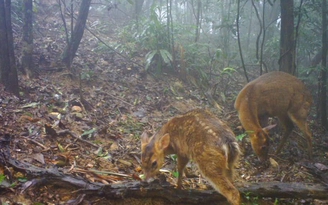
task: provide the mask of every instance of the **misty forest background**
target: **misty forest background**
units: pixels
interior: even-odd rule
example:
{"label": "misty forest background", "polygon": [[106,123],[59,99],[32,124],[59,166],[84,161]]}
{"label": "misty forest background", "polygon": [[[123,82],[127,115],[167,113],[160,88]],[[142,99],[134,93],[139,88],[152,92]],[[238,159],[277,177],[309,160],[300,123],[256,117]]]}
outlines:
{"label": "misty forest background", "polygon": [[[140,179],[133,174],[140,172],[140,135],[144,130],[153,133],[170,117],[196,107],[208,108],[227,122],[234,131],[243,148],[243,158],[238,169],[236,183],[277,181],[284,182],[328,182],[328,176],[320,174],[310,175],[299,162],[305,158],[294,143],[301,137],[294,133],[291,141],[282,155],[271,162],[271,169],[259,169],[247,138],[242,129],[233,105],[237,95],[244,85],[264,73],[276,70],[287,72],[300,78],[311,91],[314,101],[309,120],[314,136],[314,161],[320,164],[321,171],[327,169],[327,117],[327,0],[115,0],[0,0],[0,124],[0,143],[10,141],[10,152],[4,152],[0,145],[2,160],[10,153],[17,161],[10,166],[16,167],[22,159],[43,168],[50,164],[69,169],[77,176],[82,176],[91,182],[111,183],[127,179]],[[61,194],[49,196],[51,187],[36,193],[28,192],[25,199],[45,203],[50,199],[59,203],[65,201]],[[8,177],[7,170],[0,165],[0,182],[9,181],[5,190],[8,201],[12,200],[10,189],[16,177]],[[44,172],[34,168],[25,172],[23,179],[38,176]],[[121,173],[110,177],[100,176],[94,172],[90,173],[91,168],[99,170],[110,170],[110,174]],[[96,195],[78,195],[65,186],[61,187],[69,190],[70,197],[80,197],[95,200]],[[272,137],[272,147],[278,145],[279,137]],[[269,205],[278,200],[271,196]],[[63,174],[46,170],[54,176]],[[279,164],[278,173],[273,163]],[[25,165],[17,170],[29,169]],[[249,190],[244,199],[251,196]],[[200,185],[188,179],[190,183]],[[170,179],[174,181],[174,173]]]}
{"label": "misty forest background", "polygon": [[[8,1],[2,0],[1,5],[1,42],[6,42],[1,45],[1,82],[10,90],[18,96],[17,68],[23,74],[29,73],[33,77],[38,71],[42,71],[42,65],[33,56],[37,51],[32,40],[46,37],[47,33],[57,29],[62,32],[54,39],[50,38],[48,44],[54,44],[58,41],[63,41],[67,43],[55,46],[66,46],[57,49],[61,51],[56,60],[65,64],[65,69],[76,70],[75,77],[80,70],[74,67],[76,52],[87,50],[94,52],[106,53],[110,56],[116,54],[128,59],[133,67],[160,75],[164,73],[170,73],[178,76],[181,80],[194,83],[198,88],[205,90],[221,80],[226,75],[232,75],[236,72],[243,74],[246,81],[250,81],[265,72],[279,70],[293,74],[304,80],[313,91],[316,103],[317,110],[316,114],[323,126],[327,127],[326,100],[326,62],[327,38],[326,1],[295,1],[291,0],[279,1],[275,0],[261,1],[250,0],[244,1],[239,0],[205,1],[198,0],[186,1],[163,0],[157,1],[138,0],[105,1],[32,1]],[[90,40],[95,41],[93,47],[78,47],[84,31],[95,36]],[[39,25],[48,18],[53,18],[56,27],[41,31]],[[45,20],[37,17],[42,14],[46,14]],[[14,39],[10,35],[13,27]],[[15,49],[18,44],[22,49]]]}

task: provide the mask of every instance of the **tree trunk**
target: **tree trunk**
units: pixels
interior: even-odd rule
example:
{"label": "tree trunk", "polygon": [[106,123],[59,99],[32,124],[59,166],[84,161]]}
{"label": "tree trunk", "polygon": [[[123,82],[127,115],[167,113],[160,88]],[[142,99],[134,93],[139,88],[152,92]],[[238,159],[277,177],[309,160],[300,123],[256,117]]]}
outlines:
{"label": "tree trunk", "polygon": [[135,5],[135,9],[134,13],[135,11],[135,16],[136,18],[141,14],[142,8],[144,1],[145,0],[136,0]]}
{"label": "tree trunk", "polygon": [[8,91],[18,96],[19,95],[18,80],[17,72],[15,60],[12,29],[11,22],[11,0],[0,0],[0,43],[1,41],[0,48],[0,59],[1,79],[1,83],[3,83]]}
{"label": "tree trunk", "polygon": [[327,94],[327,65],[326,61],[327,51],[327,11],[326,6],[327,8],[327,4],[326,0],[322,0],[322,51],[321,62],[322,68],[320,73],[319,82],[319,101],[320,99],[319,106],[319,110],[318,115],[320,118],[321,124],[326,128],[328,127],[327,122]]}
{"label": "tree trunk", "polygon": [[173,20],[172,9],[173,5],[172,0],[169,0],[169,5],[170,5],[168,13],[169,23],[170,28],[169,37],[171,45],[170,48],[171,46],[172,60],[172,64],[174,71],[177,71],[176,62],[176,57],[175,46],[174,35]]}
{"label": "tree trunk", "polygon": [[195,38],[195,39],[196,44],[199,40],[200,33],[201,23],[201,13],[202,5],[201,0],[198,0],[197,3],[197,8],[196,23]]}
{"label": "tree trunk", "polygon": [[140,14],[141,14],[144,1],[145,0],[136,0],[135,3],[134,13],[134,17],[136,21],[137,29],[139,29],[139,24]]}
{"label": "tree trunk", "polygon": [[279,65],[280,69],[278,70],[283,71],[292,74],[294,74],[295,70],[295,53],[294,32],[294,21],[293,0],[280,0],[281,8],[281,22],[280,43],[280,54]]}
{"label": "tree trunk", "polygon": [[240,16],[240,0],[238,0],[237,3],[237,13],[236,22],[237,36],[239,51],[240,56],[242,64],[242,65],[247,82],[249,82],[249,79],[247,74],[246,67],[245,65],[243,56],[241,43],[240,38],[239,20]]}
{"label": "tree trunk", "polygon": [[265,27],[266,31],[266,37],[265,42],[268,42],[273,39],[276,35],[277,30],[275,25],[280,13],[280,2],[278,1],[270,1],[274,4],[272,5],[270,5],[270,4],[266,6],[265,11],[266,14],[264,19],[265,23],[267,26]]}
{"label": "tree trunk", "polygon": [[77,50],[83,35],[88,14],[91,1],[92,0],[82,0],[81,5],[79,10],[79,14],[77,18],[77,22],[76,23],[73,31],[71,40],[66,47],[62,55],[62,61],[69,69],[71,66],[72,62]]}
{"label": "tree trunk", "polygon": [[220,26],[221,26],[219,39],[221,39],[220,47],[221,45],[224,49],[224,55],[226,55],[223,62],[223,67],[229,67],[231,55],[231,45],[230,41],[231,37],[230,32],[230,25],[234,23],[231,22],[231,18],[230,18],[232,13],[231,11],[232,3],[233,5],[232,1],[227,0],[223,0],[221,5],[221,12],[220,10],[221,18],[221,22]]}
{"label": "tree trunk", "polygon": [[33,77],[37,74],[33,63],[33,23],[32,25],[33,19],[33,7],[32,0],[23,0],[23,1],[24,23],[23,28],[22,45],[22,55],[21,60],[22,68],[23,72],[26,72],[26,74]]}
{"label": "tree trunk", "polygon": [[[260,73],[262,76],[263,69],[263,65],[265,65],[263,58],[264,47],[266,34],[266,30],[265,17],[266,15],[265,10],[266,6],[265,1],[263,1],[262,16],[262,27],[263,31],[261,44],[260,55]],[[265,72],[268,72],[267,68],[265,66]]]}
{"label": "tree trunk", "polygon": [[[247,38],[246,49],[247,51],[250,50],[250,44],[252,32],[254,28],[252,27],[254,26],[253,23],[253,12],[254,14],[252,7],[253,9],[253,5],[251,4],[249,4],[251,8],[250,9],[249,20],[250,18],[248,28]],[[238,12],[240,12],[239,9]]]}
{"label": "tree trunk", "polygon": [[[261,65],[262,63],[262,61],[261,61],[259,53],[260,53],[260,42],[263,31],[264,31],[263,24],[264,21],[261,20],[260,14],[256,5],[255,4],[254,0],[251,1],[251,2],[253,6],[257,19],[259,23],[259,32],[256,39],[256,58],[258,62],[260,62]],[[260,66],[260,75],[262,75],[262,66]]]}

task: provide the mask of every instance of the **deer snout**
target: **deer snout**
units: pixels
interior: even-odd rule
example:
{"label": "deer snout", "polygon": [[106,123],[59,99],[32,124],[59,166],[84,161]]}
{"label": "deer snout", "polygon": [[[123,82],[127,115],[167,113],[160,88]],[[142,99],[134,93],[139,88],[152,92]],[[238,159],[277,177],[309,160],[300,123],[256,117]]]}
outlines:
{"label": "deer snout", "polygon": [[143,181],[149,182],[153,181],[153,177],[151,173],[149,172],[145,172],[144,170],[144,180]]}
{"label": "deer snout", "polygon": [[267,157],[263,156],[258,156],[259,161],[262,162],[266,162],[267,161]]}
{"label": "deer snout", "polygon": [[150,182],[153,180],[153,177],[145,177],[145,180],[143,181]]}

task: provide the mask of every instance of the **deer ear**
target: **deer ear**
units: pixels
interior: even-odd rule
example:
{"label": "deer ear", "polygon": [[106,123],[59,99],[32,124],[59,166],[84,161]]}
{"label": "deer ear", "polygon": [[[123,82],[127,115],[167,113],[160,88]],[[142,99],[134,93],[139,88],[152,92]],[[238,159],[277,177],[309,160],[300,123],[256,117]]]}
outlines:
{"label": "deer ear", "polygon": [[147,132],[145,130],[140,137],[141,139],[141,144],[148,144],[149,143],[150,139],[148,136]]}
{"label": "deer ear", "polygon": [[169,146],[170,140],[170,135],[167,133],[161,137],[159,141],[159,145],[160,149],[165,149]]}
{"label": "deer ear", "polygon": [[270,129],[274,128],[277,124],[272,124],[274,125],[269,125],[261,129],[264,131],[267,133],[268,133]]}

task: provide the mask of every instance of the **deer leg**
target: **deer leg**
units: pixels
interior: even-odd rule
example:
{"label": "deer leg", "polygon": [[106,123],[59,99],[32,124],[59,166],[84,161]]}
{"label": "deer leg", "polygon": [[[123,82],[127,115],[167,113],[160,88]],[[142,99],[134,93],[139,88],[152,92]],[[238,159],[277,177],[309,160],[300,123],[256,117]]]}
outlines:
{"label": "deer leg", "polygon": [[[199,167],[202,174],[210,183],[213,187],[215,189],[228,199],[228,201],[233,205],[239,205],[240,203],[240,196],[239,192],[233,185],[229,178],[222,169],[222,167],[218,166],[213,166],[212,164],[211,168],[201,167]],[[208,163],[212,163],[214,162],[210,162]]]}
{"label": "deer leg", "polygon": [[201,173],[210,183],[213,187],[216,190],[224,196],[225,196],[230,203],[230,204],[235,205],[240,205],[240,194],[238,190],[232,183],[230,179],[228,179],[232,176],[227,175],[228,170],[227,170],[229,165],[226,164],[226,160],[225,156],[215,153],[211,152],[213,153],[209,155],[205,153],[199,156],[198,157],[195,162],[196,162]]}
{"label": "deer leg", "polygon": [[293,123],[293,121],[286,115],[287,116],[279,117],[279,119],[283,127],[284,131],[281,139],[280,142],[276,151],[276,154],[278,154],[280,153],[288,138],[291,133],[294,126]]}
{"label": "deer leg", "polygon": [[304,116],[291,115],[291,119],[301,131],[306,138],[307,142],[307,148],[308,154],[310,159],[312,159],[312,134],[310,130],[306,121],[306,116],[302,115]]}
{"label": "deer leg", "polygon": [[179,157],[178,155],[177,163],[178,173],[179,173],[178,177],[177,188],[180,189],[181,189],[182,185],[182,178],[183,172],[185,167],[189,161],[189,159],[184,157]]}
{"label": "deer leg", "polygon": [[226,171],[225,169],[224,174],[232,184],[233,180],[233,170],[229,169],[227,170]]}
{"label": "deer leg", "polygon": [[230,155],[229,158],[228,164],[227,168],[229,169],[225,169],[225,174],[228,178],[231,181],[229,182],[233,182],[234,172],[234,167],[237,161],[239,156],[238,157],[238,152],[234,155]]}

